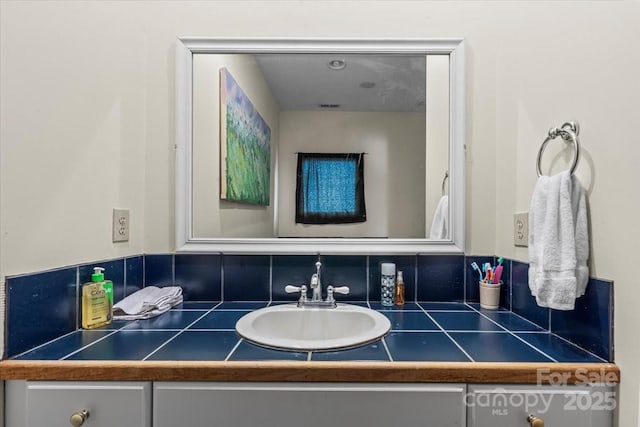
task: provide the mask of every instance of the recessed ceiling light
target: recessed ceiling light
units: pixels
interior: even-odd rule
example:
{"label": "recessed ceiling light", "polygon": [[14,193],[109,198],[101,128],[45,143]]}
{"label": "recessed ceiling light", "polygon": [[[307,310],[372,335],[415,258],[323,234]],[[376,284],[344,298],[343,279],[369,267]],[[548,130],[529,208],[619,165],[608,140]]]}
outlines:
{"label": "recessed ceiling light", "polygon": [[369,89],[374,87],[377,85],[373,82],[370,82],[366,81],[368,82],[363,82],[358,85],[362,88],[363,88]]}
{"label": "recessed ceiling light", "polygon": [[346,66],[346,62],[342,60],[336,59],[329,61],[328,66],[330,69],[335,70],[341,70],[345,68]]}

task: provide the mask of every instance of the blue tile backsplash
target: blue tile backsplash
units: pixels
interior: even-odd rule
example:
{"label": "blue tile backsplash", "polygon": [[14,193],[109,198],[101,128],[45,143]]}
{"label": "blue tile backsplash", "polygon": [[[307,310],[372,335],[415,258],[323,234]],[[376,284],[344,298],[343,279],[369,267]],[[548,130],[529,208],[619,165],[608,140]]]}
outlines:
{"label": "blue tile backsplash", "polygon": [[538,306],[534,296],[532,296],[528,285],[528,264],[520,262],[514,261],[511,264],[511,281],[512,303],[512,311],[535,323],[545,329],[549,329],[550,317],[550,309]]}
{"label": "blue tile backsplash", "polygon": [[416,277],[417,257],[413,256],[369,256],[369,301],[381,301],[380,271],[382,263],[394,263],[396,266],[396,271],[402,271],[405,285],[405,301],[416,301]]}
{"label": "blue tile backsplash", "polygon": [[66,268],[37,274],[15,277],[7,280],[7,308],[5,353],[10,356],[17,354],[75,330],[77,325],[77,282],[78,278],[77,268]]}
{"label": "blue tile backsplash", "polygon": [[266,255],[237,255],[235,256],[223,256],[224,299],[230,301],[270,301],[270,271],[271,267],[270,262],[270,256]]}
{"label": "blue tile backsplash", "polygon": [[125,258],[125,291],[125,295],[127,296],[143,288],[145,283],[144,278],[144,256],[136,256],[134,257]]}
{"label": "blue tile backsplash", "polygon": [[324,290],[326,290],[326,286],[331,285],[335,287],[343,286],[347,286],[351,289],[348,295],[338,295],[335,299],[346,301],[367,301],[367,256],[353,256],[355,255],[343,256],[330,255],[321,257],[322,266],[321,275],[321,279]]}
{"label": "blue tile backsplash", "polygon": [[465,259],[465,255],[434,255],[430,256],[418,256],[417,301],[464,301],[464,279]]}
{"label": "blue tile backsplash", "polygon": [[[7,278],[7,328],[4,359],[22,354],[25,359],[42,357],[41,345],[56,339],[45,347],[49,353],[61,358],[66,348],[91,344],[91,352],[86,349],[65,357],[72,359],[92,359],[98,349],[108,355],[130,341],[142,347],[124,358],[138,358],[144,352],[149,359],[174,359],[181,351],[181,344],[209,335],[221,345],[219,360],[267,360],[274,359],[307,360],[307,353],[295,353],[282,357],[281,352],[263,349],[244,342],[235,349],[235,322],[246,313],[272,303],[293,302],[298,296],[284,293],[284,286],[307,284],[315,270],[316,255],[150,254],[84,264],[67,268]],[[499,346],[508,345],[514,354],[502,354],[515,360],[613,360],[613,282],[591,279],[585,295],[577,300],[575,311],[559,311],[538,307],[528,288],[528,264],[505,259],[499,310],[484,310],[479,307],[478,278],[469,263],[496,262],[495,256],[435,255],[372,256],[358,255],[321,255],[323,285],[350,286],[350,295],[337,295],[338,301],[347,301],[379,310],[391,320],[394,331],[385,338],[389,348],[377,343],[336,356],[331,353],[314,354],[311,360],[344,360],[347,356],[357,360],[450,360],[486,360],[487,338]],[[80,320],[78,299],[80,286],[89,279],[94,266],[104,266],[106,278],[113,281],[116,301],[146,286],[182,285],[185,302],[173,313],[154,319],[134,323],[116,322],[99,332],[78,330]],[[380,304],[380,264],[392,261],[404,274],[406,304],[402,307],[385,307]],[[156,351],[154,346],[168,338],[169,342]],[[540,346],[548,350],[544,355],[532,348]],[[447,351],[433,346],[434,339],[442,344]],[[484,349],[478,342],[480,334],[484,337]],[[412,339],[414,349],[405,346]]]}
{"label": "blue tile backsplash", "polygon": [[193,255],[175,254],[175,283],[180,284],[183,288],[183,296],[185,300],[198,301],[220,301],[222,293],[221,262],[221,255],[217,254],[197,254]]}
{"label": "blue tile backsplash", "polygon": [[170,254],[162,254],[158,255],[145,255],[144,264],[145,286],[162,286],[173,283],[174,276],[174,272],[173,268],[174,264],[174,255]]}
{"label": "blue tile backsplash", "polygon": [[613,289],[612,282],[590,278],[585,294],[576,300],[575,309],[571,311],[565,311],[551,310],[551,331],[556,334],[608,360],[613,360],[613,332],[611,326],[613,322]]}

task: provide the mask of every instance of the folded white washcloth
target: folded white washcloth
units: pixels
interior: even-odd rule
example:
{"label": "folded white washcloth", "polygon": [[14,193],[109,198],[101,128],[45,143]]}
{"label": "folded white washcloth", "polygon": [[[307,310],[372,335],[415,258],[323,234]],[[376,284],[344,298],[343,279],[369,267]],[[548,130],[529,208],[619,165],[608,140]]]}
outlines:
{"label": "folded white washcloth", "polygon": [[430,239],[448,239],[449,219],[449,205],[448,196],[445,195],[441,197],[437,205],[435,210],[430,232]]}
{"label": "folded white washcloth", "polygon": [[127,320],[148,319],[162,314],[183,301],[182,288],[178,286],[170,286],[164,287],[148,286],[128,296],[113,306],[113,316],[114,320]]}
{"label": "folded white washcloth", "polygon": [[567,171],[551,177],[541,176],[538,180],[532,197],[529,215],[529,287],[539,306],[562,310],[574,310],[576,299],[584,294],[588,280],[588,268],[587,263],[589,252],[587,211],[585,191],[576,177]]}

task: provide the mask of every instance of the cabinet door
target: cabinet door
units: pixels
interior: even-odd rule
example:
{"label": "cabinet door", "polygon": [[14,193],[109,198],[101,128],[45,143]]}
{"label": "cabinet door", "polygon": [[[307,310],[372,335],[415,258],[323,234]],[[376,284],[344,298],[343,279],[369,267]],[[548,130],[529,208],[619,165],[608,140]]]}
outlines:
{"label": "cabinet door", "polygon": [[13,412],[8,418],[7,427],[71,427],[70,418],[74,413],[84,410],[90,415],[82,425],[86,427],[151,427],[151,383],[111,382],[46,382],[18,381],[11,384],[7,391],[13,405],[6,410]]}
{"label": "cabinet door", "polygon": [[546,427],[611,427],[613,423],[613,410],[616,404],[614,389],[610,387],[592,386],[587,385],[581,386],[494,386],[469,385],[469,392],[465,399],[465,403],[468,408],[469,427],[529,427],[528,416],[533,415],[542,419]]}
{"label": "cabinet door", "polygon": [[154,427],[174,427],[182,425],[192,427],[245,427],[249,426],[272,427],[322,427],[326,426],[339,427],[365,426],[369,427],[410,426],[461,427],[466,426],[466,412],[462,403],[467,386],[454,384],[450,385],[427,384],[423,385],[354,384],[230,383],[154,383]]}

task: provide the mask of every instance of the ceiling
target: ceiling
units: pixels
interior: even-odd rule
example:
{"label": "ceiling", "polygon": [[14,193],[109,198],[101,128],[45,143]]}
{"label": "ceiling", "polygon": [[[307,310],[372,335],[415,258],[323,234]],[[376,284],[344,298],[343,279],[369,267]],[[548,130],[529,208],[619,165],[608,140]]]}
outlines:
{"label": "ceiling", "polygon": [[[282,110],[326,110],[384,112],[425,112],[426,56],[384,55],[285,54],[262,54],[256,56],[257,62],[279,105]],[[346,66],[340,70],[330,69],[329,62],[333,60],[343,60]]]}

